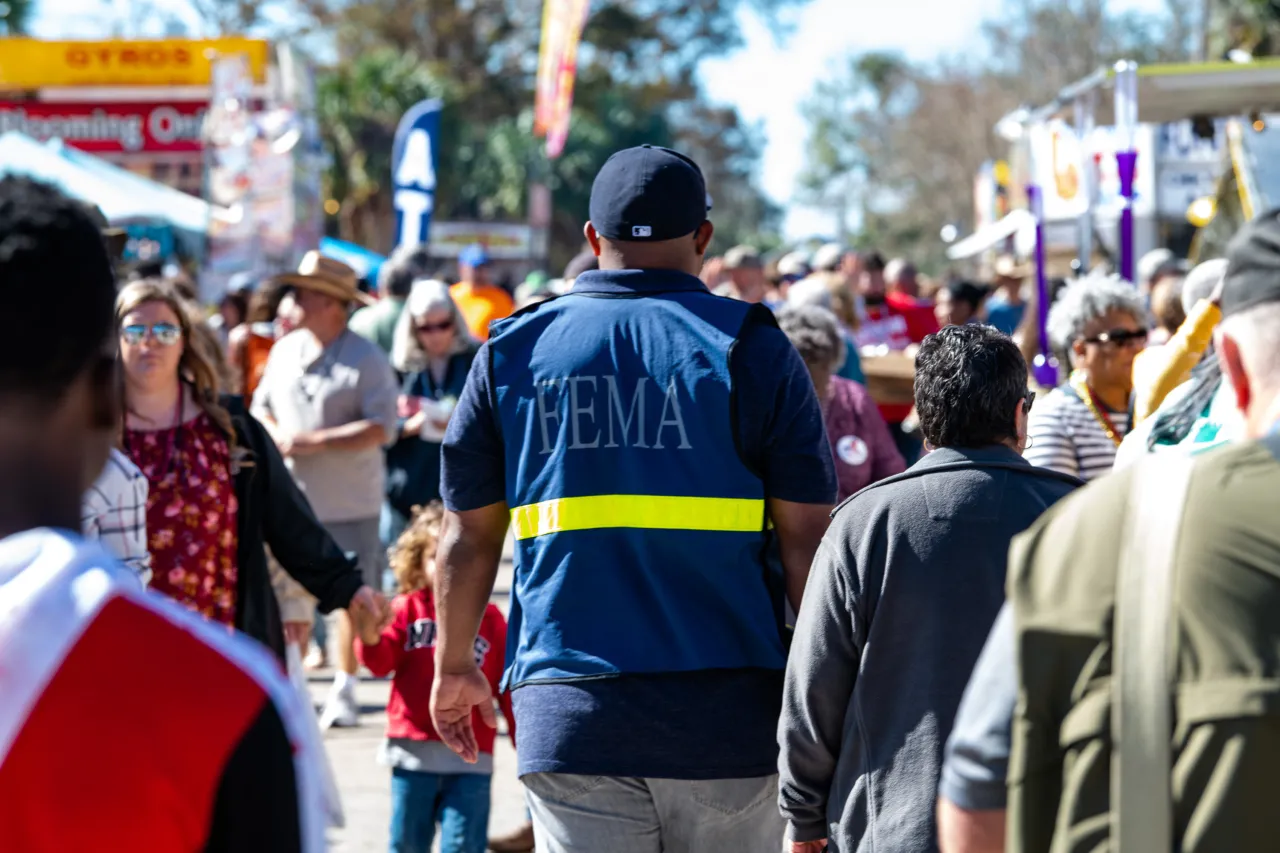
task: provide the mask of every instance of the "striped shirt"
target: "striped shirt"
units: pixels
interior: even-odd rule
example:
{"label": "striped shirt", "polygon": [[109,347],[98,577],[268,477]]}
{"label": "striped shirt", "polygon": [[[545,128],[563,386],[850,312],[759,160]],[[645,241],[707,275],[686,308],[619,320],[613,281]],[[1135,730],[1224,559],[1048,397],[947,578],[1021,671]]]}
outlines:
{"label": "striped shirt", "polygon": [[[1055,389],[1036,403],[1030,414],[1028,426],[1028,446],[1023,456],[1034,465],[1076,476],[1087,482],[1111,472],[1118,447],[1106,434],[1085,403],[1072,392],[1061,387]],[[1115,430],[1121,438],[1129,431],[1129,413],[1107,413]]]}
{"label": "striped shirt", "polygon": [[146,513],[149,488],[147,479],[128,457],[113,448],[102,473],[82,498],[82,530],[85,538],[99,540],[102,546],[134,572],[145,586],[149,583],[152,573],[146,528]]}

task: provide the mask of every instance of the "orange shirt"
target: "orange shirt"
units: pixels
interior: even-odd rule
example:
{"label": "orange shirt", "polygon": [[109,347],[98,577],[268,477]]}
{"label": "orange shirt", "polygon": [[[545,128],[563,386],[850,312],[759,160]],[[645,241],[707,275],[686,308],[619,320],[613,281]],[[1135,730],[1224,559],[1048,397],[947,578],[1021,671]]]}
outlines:
{"label": "orange shirt", "polygon": [[474,285],[463,282],[453,285],[451,289],[451,295],[464,318],[471,333],[478,340],[483,341],[488,339],[490,322],[510,316],[514,311],[514,303],[512,297],[502,288],[491,285]]}

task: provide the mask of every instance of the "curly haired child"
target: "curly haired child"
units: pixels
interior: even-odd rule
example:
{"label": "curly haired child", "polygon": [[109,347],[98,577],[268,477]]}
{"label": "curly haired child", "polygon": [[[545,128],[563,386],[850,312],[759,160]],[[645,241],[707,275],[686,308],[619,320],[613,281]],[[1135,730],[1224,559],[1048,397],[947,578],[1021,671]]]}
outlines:
{"label": "curly haired child", "polygon": [[[437,502],[425,508],[416,508],[412,520],[390,552],[390,560],[400,591],[392,603],[393,621],[383,632],[360,636],[356,651],[363,664],[379,677],[395,671],[388,708],[387,737],[379,753],[379,762],[392,767],[392,813],[390,850],[394,853],[430,853],[437,822],[441,828],[441,853],[485,853],[495,730],[483,724],[477,711],[474,724],[481,755],[476,764],[467,764],[441,741],[429,718],[436,634],[433,569],[443,511]],[[474,645],[476,660],[497,695],[505,659],[506,621],[496,606],[488,605]],[[508,695],[499,696],[499,703],[514,738],[514,720]]]}

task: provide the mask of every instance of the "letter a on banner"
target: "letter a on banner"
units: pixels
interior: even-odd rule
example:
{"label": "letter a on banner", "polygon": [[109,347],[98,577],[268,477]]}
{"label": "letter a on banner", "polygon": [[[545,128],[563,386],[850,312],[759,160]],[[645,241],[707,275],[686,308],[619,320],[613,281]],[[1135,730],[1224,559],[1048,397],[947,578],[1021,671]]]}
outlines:
{"label": "letter a on banner", "polygon": [[415,245],[427,242],[434,203],[438,157],[438,143],[442,103],[438,100],[422,101],[405,113],[398,126],[394,140],[392,162],[393,204],[396,212],[397,230],[396,246]]}

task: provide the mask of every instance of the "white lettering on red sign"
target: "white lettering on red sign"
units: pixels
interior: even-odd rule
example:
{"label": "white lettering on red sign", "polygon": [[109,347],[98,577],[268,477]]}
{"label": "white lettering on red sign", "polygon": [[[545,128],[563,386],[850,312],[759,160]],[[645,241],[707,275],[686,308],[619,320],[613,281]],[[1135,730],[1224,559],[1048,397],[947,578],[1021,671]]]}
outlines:
{"label": "white lettering on red sign", "polygon": [[62,139],[70,146],[88,151],[106,152],[171,151],[198,151],[201,147],[201,133],[205,110],[204,103],[170,104],[132,104],[114,105],[13,102],[0,104],[0,133],[18,131],[39,141]]}

